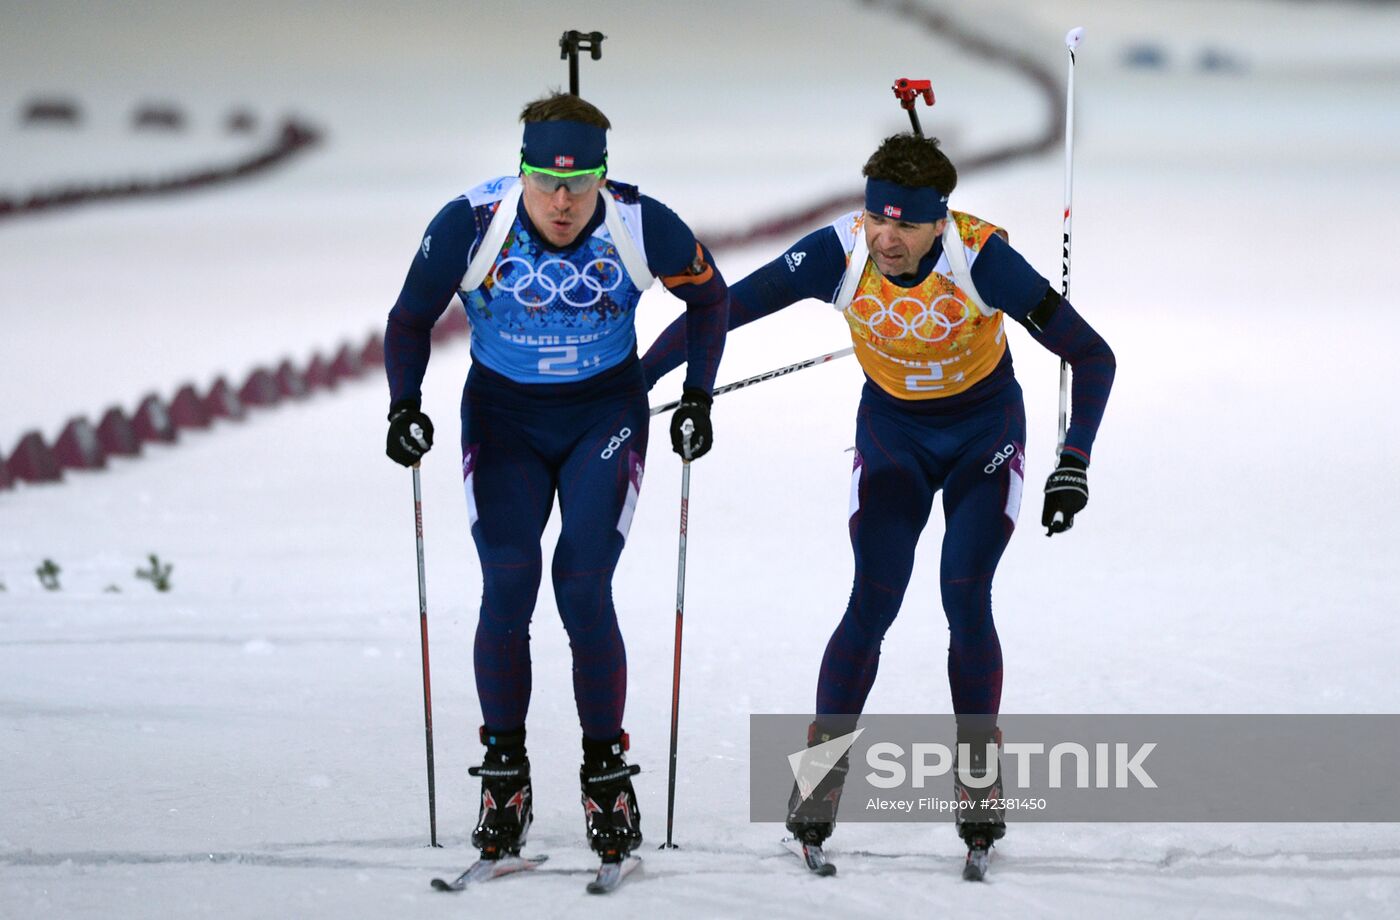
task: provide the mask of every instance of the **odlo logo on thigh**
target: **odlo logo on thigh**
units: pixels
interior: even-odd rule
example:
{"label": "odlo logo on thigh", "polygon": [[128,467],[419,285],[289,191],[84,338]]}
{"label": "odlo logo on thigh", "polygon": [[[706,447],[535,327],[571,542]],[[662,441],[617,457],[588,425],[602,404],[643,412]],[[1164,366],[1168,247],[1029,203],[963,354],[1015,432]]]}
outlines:
{"label": "odlo logo on thigh", "polygon": [[984,466],[984,473],[989,475],[994,473],[1007,461],[1016,455],[1016,446],[1012,443],[1008,443],[1005,447],[997,451],[993,456],[990,462]]}
{"label": "odlo logo on thigh", "polygon": [[624,426],[615,435],[611,436],[607,445],[604,450],[600,453],[600,458],[605,460],[610,459],[632,433],[630,428]]}

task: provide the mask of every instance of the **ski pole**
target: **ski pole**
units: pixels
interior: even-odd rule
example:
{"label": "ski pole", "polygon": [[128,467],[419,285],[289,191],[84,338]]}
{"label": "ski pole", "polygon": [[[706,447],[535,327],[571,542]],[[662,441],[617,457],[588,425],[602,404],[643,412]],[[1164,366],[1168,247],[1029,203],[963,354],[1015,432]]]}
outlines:
{"label": "ski pole", "polygon": [[582,33],[576,30],[564,31],[560,39],[561,59],[568,59],[569,65],[570,95],[579,96],[579,79],[578,56],[580,50],[589,50],[591,59],[596,61],[601,58],[601,43],[607,37],[600,32]]}
{"label": "ski pole", "polygon": [[417,462],[412,466],[417,560],[422,670],[424,706],[428,800],[430,827],[430,846],[438,847],[436,828],[435,803],[435,773],[434,764],[427,615],[420,466]]}
{"label": "ski pole", "polygon": [[[717,396],[755,384],[763,382],[850,355],[855,350],[851,347],[805,360],[715,388],[712,395]],[[654,416],[676,408],[680,405],[680,400],[674,400],[650,409],[650,415]]]}
{"label": "ski pole", "polygon": [[892,86],[894,94],[908,114],[910,119],[913,132],[916,136],[922,138],[923,134],[916,110],[917,99],[922,96],[929,107],[933,106],[935,102],[934,94],[929,80],[913,80],[906,78],[898,78]]}
{"label": "ski pole", "polygon": [[676,609],[673,666],[673,684],[672,695],[666,841],[660,848],[665,849],[677,848],[673,840],[674,810],[677,768],[678,724],[686,562],[688,521],[688,505],[690,478],[690,441],[694,426],[688,419],[682,424],[683,456],[679,533]]}
{"label": "ski pole", "polygon": [[[1074,76],[1076,59],[1075,51],[1084,38],[1084,27],[1074,27],[1066,34],[1065,39],[1068,55],[1068,74],[1066,94],[1065,129],[1065,173],[1062,250],[1062,297],[1067,300],[1070,293],[1070,265],[1072,222]],[[1057,462],[1063,449],[1067,432],[1068,398],[1068,365],[1062,357],[1060,364],[1059,387],[1058,434],[1056,453]]]}

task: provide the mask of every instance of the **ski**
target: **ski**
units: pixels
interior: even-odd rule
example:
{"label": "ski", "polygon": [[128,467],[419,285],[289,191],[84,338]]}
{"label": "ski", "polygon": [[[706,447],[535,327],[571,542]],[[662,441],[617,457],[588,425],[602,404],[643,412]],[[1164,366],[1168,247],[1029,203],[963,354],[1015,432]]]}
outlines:
{"label": "ski", "polygon": [[962,875],[963,879],[969,881],[984,881],[990,865],[991,849],[990,844],[969,846],[967,856]]}
{"label": "ski", "polygon": [[447,892],[460,892],[472,884],[487,881],[523,871],[533,870],[546,861],[548,856],[543,855],[534,857],[504,856],[493,860],[479,859],[451,882],[440,878],[434,878],[430,881],[434,890]]}
{"label": "ski", "polygon": [[785,848],[802,860],[809,871],[818,876],[825,877],[835,875],[837,870],[835,865],[828,861],[821,846],[806,844],[794,838],[784,838],[782,842]]}
{"label": "ski", "polygon": [[596,878],[588,883],[586,891],[591,894],[605,894],[611,892],[617,888],[627,876],[640,866],[641,862],[640,857],[628,855],[619,862],[603,862],[597,871]]}

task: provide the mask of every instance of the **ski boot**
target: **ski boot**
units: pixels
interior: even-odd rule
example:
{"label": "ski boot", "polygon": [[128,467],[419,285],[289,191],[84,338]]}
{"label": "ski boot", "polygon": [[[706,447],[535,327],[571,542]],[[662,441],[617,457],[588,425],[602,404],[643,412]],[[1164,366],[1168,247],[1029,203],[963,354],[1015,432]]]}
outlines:
{"label": "ski boot", "polygon": [[799,770],[789,801],[786,827],[796,840],[806,845],[820,847],[833,831],[840,798],[849,767],[846,749],[838,755],[829,747],[821,746],[845,733],[822,727],[813,721],[808,730],[808,751]]}
{"label": "ski boot", "polygon": [[840,799],[849,767],[848,746],[832,746],[827,743],[850,732],[821,726],[814,722],[808,728],[808,750],[798,770],[798,775],[789,799],[786,827],[793,837],[793,849],[803,860],[809,870],[819,875],[835,874],[836,867],[827,861],[823,848],[824,842],[833,832]]}
{"label": "ski boot", "polygon": [[[1005,833],[1005,808],[1000,803],[1004,793],[999,757],[995,752],[1000,746],[1000,731],[994,728],[989,730],[966,730],[960,727],[955,758],[954,781],[957,831],[968,849],[962,878],[969,880],[983,880],[989,866],[991,848]],[[992,782],[986,784],[989,771],[994,771]],[[964,771],[974,783],[964,782]],[[966,749],[967,763],[961,763]]]}
{"label": "ski boot", "polygon": [[530,767],[525,747],[525,732],[523,728],[514,732],[493,732],[482,726],[480,736],[487,749],[481,766],[469,768],[469,774],[482,779],[480,812],[477,826],[472,835],[472,844],[480,850],[482,861],[500,860],[504,856],[518,856],[525,841],[533,816]]}
{"label": "ski boot", "polygon": [[625,755],[629,745],[628,735],[624,732],[616,738],[604,742],[583,738],[583,761],[580,771],[581,799],[584,810],[586,830],[590,846],[599,856],[603,863],[621,863],[642,841],[639,810],[630,777],[640,772],[640,766],[626,764]]}

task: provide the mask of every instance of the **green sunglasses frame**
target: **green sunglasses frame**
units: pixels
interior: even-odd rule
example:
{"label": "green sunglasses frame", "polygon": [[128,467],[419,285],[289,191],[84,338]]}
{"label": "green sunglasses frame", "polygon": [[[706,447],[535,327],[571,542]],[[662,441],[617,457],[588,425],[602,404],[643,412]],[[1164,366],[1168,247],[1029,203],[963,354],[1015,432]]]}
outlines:
{"label": "green sunglasses frame", "polygon": [[600,179],[606,172],[607,167],[606,156],[602,165],[591,169],[564,171],[532,166],[526,163],[522,155],[520,166],[520,171],[525,176],[536,174],[546,175],[554,178],[564,180],[586,176],[593,176]]}

